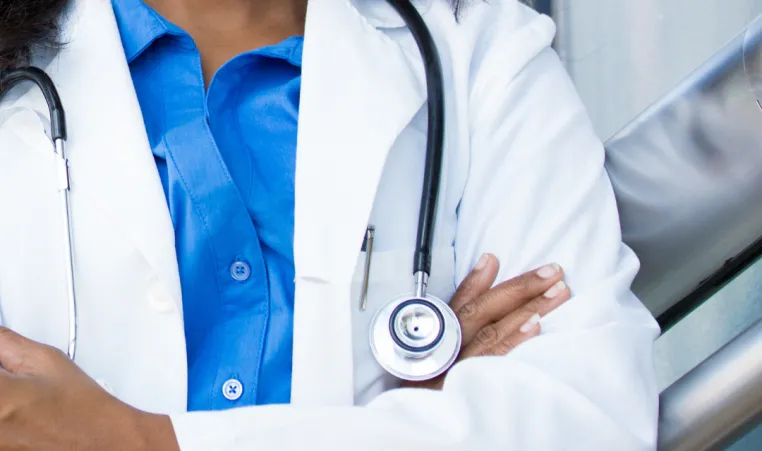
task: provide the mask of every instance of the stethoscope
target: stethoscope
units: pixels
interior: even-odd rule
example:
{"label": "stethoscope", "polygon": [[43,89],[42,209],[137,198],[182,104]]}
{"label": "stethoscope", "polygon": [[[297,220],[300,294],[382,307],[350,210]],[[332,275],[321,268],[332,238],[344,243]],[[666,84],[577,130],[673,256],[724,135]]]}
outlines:
{"label": "stethoscope", "polygon": [[71,215],[69,197],[70,185],[69,181],[68,164],[65,151],[65,144],[67,137],[67,130],[62,102],[52,80],[43,70],[35,67],[17,68],[6,72],[0,72],[0,98],[14,86],[22,81],[31,81],[39,87],[48,105],[51,125],[51,136],[55,158],[56,169],[58,180],[58,189],[61,207],[61,222],[65,238],[65,258],[66,282],[69,322],[69,329],[67,353],[70,359],[75,360],[77,346],[78,318],[74,279],[73,253],[70,220]]}
{"label": "stethoscope", "polygon": [[[387,0],[402,17],[410,30],[423,57],[428,95],[428,127],[424,174],[413,269],[414,292],[391,300],[378,310],[371,321],[369,341],[374,357],[382,368],[400,379],[418,381],[434,378],[448,370],[457,357],[461,344],[461,330],[456,316],[446,303],[426,292],[431,268],[431,253],[443,155],[444,133],[444,85],[440,57],[432,36],[421,16],[409,0]],[[67,137],[64,109],[54,83],[43,70],[33,67],[11,69],[0,74],[0,98],[19,82],[31,81],[40,88],[49,108],[51,127],[51,137],[58,175],[62,230],[65,235],[65,261],[69,326],[67,354],[72,361],[76,357],[78,333],[77,301],[74,280],[74,264],[71,229],[70,187],[65,145]],[[366,260],[366,276],[364,286],[366,292],[370,260]],[[366,249],[366,255],[370,255],[372,249]]]}

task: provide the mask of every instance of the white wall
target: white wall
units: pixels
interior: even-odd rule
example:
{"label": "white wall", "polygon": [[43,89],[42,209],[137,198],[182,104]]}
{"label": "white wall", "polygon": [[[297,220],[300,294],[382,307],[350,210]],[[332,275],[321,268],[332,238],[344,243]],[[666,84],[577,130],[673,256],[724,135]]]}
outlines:
{"label": "white wall", "polygon": [[762,0],[555,0],[555,14],[559,27],[557,47],[585,102],[601,137],[606,139],[670,88],[746,26],[750,20],[762,12]]}
{"label": "white wall", "polygon": [[[559,27],[556,46],[578,88],[601,139],[605,140],[707,59],[762,12],[762,0],[555,0],[554,16]],[[657,343],[656,362],[660,386],[666,387],[755,321],[762,316],[762,262],[749,270],[708,302],[687,319],[661,337]],[[737,451],[762,449],[762,428],[732,448]]]}

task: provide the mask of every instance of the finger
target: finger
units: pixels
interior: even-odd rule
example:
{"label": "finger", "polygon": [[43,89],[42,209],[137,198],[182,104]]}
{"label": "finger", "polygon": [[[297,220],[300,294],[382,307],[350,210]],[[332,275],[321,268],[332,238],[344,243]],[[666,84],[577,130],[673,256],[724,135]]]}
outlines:
{"label": "finger", "polygon": [[460,353],[459,360],[467,359],[471,357],[494,356],[504,356],[523,343],[531,339],[540,335],[541,331],[540,318],[538,314],[529,319],[519,330],[502,338],[501,340],[492,342],[488,346],[481,342],[475,341]]}
{"label": "finger", "polygon": [[496,323],[489,324],[480,330],[469,345],[468,355],[482,355],[485,350],[493,349],[517,334],[525,333],[549,313],[565,303],[570,299],[571,293],[568,287],[563,281],[559,281],[545,293],[512,312]]}
{"label": "finger", "polygon": [[552,287],[542,295],[523,305],[509,314],[493,325],[497,332],[497,341],[501,341],[507,336],[519,331],[520,328],[525,326],[534,318],[543,318],[548,314],[559,307],[570,299],[571,295],[570,290],[564,281],[559,281]]}
{"label": "finger", "polygon": [[35,375],[46,371],[58,358],[59,351],[49,346],[44,345],[29,339],[7,328],[0,326],[0,367],[13,374]]}
{"label": "finger", "polygon": [[482,353],[482,355],[489,356],[504,356],[511,352],[522,344],[540,335],[541,333],[541,326],[539,322],[539,317],[533,317],[537,319],[537,322],[530,322],[526,324],[525,329],[515,332],[504,339],[487,351]]}
{"label": "finger", "polygon": [[457,309],[455,313],[461,323],[463,343],[467,344],[471,342],[477,332],[487,325],[498,321],[515,310],[546,292],[564,277],[562,268],[557,264],[551,264],[523,274],[500,284]]}
{"label": "finger", "polygon": [[499,267],[498,259],[493,254],[483,254],[473,269],[460,284],[452,298],[450,306],[455,312],[464,305],[472,301],[486,292],[491,288],[495,281]]}

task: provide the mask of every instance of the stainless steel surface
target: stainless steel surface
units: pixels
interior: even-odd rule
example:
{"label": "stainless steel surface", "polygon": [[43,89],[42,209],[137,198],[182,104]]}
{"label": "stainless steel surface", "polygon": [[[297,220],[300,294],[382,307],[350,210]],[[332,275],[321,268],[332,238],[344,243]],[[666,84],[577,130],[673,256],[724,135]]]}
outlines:
{"label": "stainless steel surface", "polygon": [[429,352],[409,352],[398,345],[393,339],[390,326],[396,322],[393,316],[397,307],[408,301],[421,300],[418,296],[403,295],[389,302],[376,313],[372,320],[369,334],[370,346],[376,360],[383,369],[402,380],[418,381],[431,379],[438,376],[447,370],[454,363],[461,346],[461,329],[456,316],[446,303],[432,296],[423,297],[441,312],[443,321],[441,326],[444,330],[440,343]]}
{"label": "stainless steel surface", "polygon": [[723,449],[752,428],[762,419],[762,321],[758,322],[660,394],[659,451],[691,451]]}
{"label": "stainless steel surface", "polygon": [[61,222],[64,235],[65,251],[64,268],[65,268],[68,310],[69,330],[67,349],[67,355],[73,361],[76,357],[78,330],[78,315],[75,289],[74,268],[71,223],[71,210],[69,194],[70,187],[68,165],[65,149],[65,141],[57,138],[54,143],[59,181],[59,194],[61,206]]}
{"label": "stainless steel surface", "polygon": [[[559,28],[554,45],[571,76],[601,139],[606,140],[652,103],[660,98],[727,43],[755,17],[762,12],[762,0],[554,0],[553,16]],[[756,321],[762,312],[762,261],[750,269],[703,305],[693,314],[657,340],[655,357],[659,387],[665,389]],[[730,448],[735,451],[757,451],[762,449],[762,427]]]}
{"label": "stainless steel surface", "polygon": [[421,358],[427,355],[441,343],[438,338],[443,325],[433,307],[421,302],[416,302],[405,306],[400,309],[391,320],[392,328],[392,332],[400,342],[413,349],[422,349],[431,348],[425,351],[412,352],[408,356],[415,358]]}
{"label": "stainless steel surface", "polygon": [[640,256],[642,268],[632,287],[655,315],[659,315],[757,239],[762,231],[762,116],[751,80],[756,80],[762,66],[754,64],[761,58],[762,21],[758,21],[742,33],[673,90],[607,142],[607,166],[616,194],[621,216],[624,240]]}
{"label": "stainless steel surface", "polygon": [[428,280],[429,276],[428,274],[422,271],[414,273],[415,283],[415,296],[419,298],[426,298]]}
{"label": "stainless steel surface", "polygon": [[367,299],[369,283],[371,263],[372,258],[374,235],[375,230],[374,226],[369,226],[366,231],[365,242],[365,250],[366,254],[365,258],[363,282],[361,293],[360,310],[365,311],[367,307]]}
{"label": "stainless steel surface", "polygon": [[553,0],[553,12],[558,30],[554,45],[571,75],[601,139],[607,140],[652,103],[661,97],[689,73],[703,63],[762,12],[762,0]]}

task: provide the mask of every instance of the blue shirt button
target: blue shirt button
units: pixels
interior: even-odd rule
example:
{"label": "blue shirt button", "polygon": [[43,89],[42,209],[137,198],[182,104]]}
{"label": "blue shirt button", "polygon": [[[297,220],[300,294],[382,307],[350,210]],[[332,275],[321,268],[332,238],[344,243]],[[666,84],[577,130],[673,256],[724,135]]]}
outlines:
{"label": "blue shirt button", "polygon": [[251,274],[251,270],[250,266],[246,262],[240,261],[235,261],[231,266],[230,271],[231,275],[234,280],[242,282],[248,280]]}
{"label": "blue shirt button", "polygon": [[224,383],[222,388],[223,396],[227,399],[231,401],[236,401],[242,396],[243,392],[243,387],[241,382],[236,379],[230,379]]}

